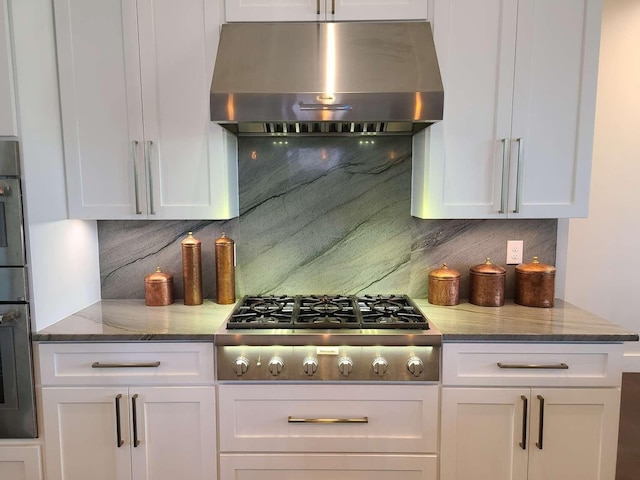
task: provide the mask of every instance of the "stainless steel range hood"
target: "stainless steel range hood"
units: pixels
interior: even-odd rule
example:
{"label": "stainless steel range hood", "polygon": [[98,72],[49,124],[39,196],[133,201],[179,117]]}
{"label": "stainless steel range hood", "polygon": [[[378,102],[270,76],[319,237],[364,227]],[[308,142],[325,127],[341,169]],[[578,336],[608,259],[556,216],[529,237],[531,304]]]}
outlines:
{"label": "stainless steel range hood", "polygon": [[351,22],[347,23],[260,23],[223,25],[211,87],[210,103],[211,119],[237,135],[346,134],[413,134],[442,119],[444,94],[430,24],[426,22],[390,22],[375,23]]}

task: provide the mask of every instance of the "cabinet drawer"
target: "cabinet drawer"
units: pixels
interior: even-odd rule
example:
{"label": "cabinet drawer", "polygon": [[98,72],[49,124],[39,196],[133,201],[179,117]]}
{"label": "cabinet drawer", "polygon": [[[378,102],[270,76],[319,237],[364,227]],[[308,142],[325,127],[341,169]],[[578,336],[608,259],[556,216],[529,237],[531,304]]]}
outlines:
{"label": "cabinet drawer", "polygon": [[37,345],[38,360],[42,385],[151,385],[212,384],[214,379],[213,345],[208,343],[77,343],[70,344],[42,343]]}
{"label": "cabinet drawer", "polygon": [[443,385],[495,386],[619,386],[621,382],[623,350],[622,344],[542,344],[520,343],[490,344],[445,343],[443,347]]}
{"label": "cabinet drawer", "polygon": [[224,384],[219,386],[219,423],[221,452],[380,452],[431,453],[437,451],[438,405],[438,386],[412,385],[263,385],[234,385]]}
{"label": "cabinet drawer", "polygon": [[393,455],[315,454],[296,455],[286,454],[220,454],[220,479],[266,480],[329,480],[338,479],[361,480],[435,480],[437,476],[437,457],[433,455]]}

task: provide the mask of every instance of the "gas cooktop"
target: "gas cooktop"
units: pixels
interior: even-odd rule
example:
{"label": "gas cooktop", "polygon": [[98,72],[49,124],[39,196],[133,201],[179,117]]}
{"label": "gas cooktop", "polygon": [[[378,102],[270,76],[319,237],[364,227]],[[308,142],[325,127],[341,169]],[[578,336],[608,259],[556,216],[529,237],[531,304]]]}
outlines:
{"label": "gas cooktop", "polygon": [[287,296],[269,295],[265,296],[245,296],[234,309],[226,323],[226,330],[253,329],[287,329],[296,331],[310,329],[399,329],[428,330],[430,327],[427,319],[406,295],[309,295]]}

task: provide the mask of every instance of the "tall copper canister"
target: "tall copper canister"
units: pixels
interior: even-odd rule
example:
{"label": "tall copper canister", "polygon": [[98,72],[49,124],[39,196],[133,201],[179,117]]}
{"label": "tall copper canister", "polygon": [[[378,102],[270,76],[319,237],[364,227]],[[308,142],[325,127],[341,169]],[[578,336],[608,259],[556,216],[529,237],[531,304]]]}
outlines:
{"label": "tall copper canister", "polygon": [[550,265],[544,264],[539,262],[538,257],[534,257],[532,263],[522,264],[515,267],[515,302],[521,305],[535,307],[553,307],[555,292],[555,267]]}
{"label": "tall copper canister", "polygon": [[478,306],[496,307],[504,305],[505,297],[505,288],[506,270],[500,266],[492,264],[489,257],[484,263],[470,267],[470,293],[469,302]]}
{"label": "tall copper canister", "polygon": [[236,302],[235,293],[235,244],[233,240],[227,237],[223,232],[221,237],[215,240],[216,279],[216,289],[217,303],[222,304],[232,304]]}
{"label": "tall copper canister", "polygon": [[193,237],[193,233],[189,232],[188,237],[182,241],[182,267],[184,291],[184,305],[198,305],[203,304],[202,283],[201,243],[197,238]]}
{"label": "tall copper canister", "polygon": [[436,268],[429,273],[428,290],[428,302],[435,305],[441,305],[450,306],[459,304],[460,273],[455,270],[450,268],[444,263],[441,268]]}
{"label": "tall copper canister", "polygon": [[174,303],[173,292],[173,275],[162,272],[159,266],[156,271],[150,274],[145,277],[145,304],[148,306],[165,306]]}

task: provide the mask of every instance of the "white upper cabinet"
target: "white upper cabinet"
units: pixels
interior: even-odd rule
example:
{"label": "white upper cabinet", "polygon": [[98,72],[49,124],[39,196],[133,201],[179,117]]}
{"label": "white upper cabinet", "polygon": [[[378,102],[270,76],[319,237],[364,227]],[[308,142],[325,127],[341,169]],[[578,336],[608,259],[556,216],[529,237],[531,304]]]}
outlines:
{"label": "white upper cabinet", "polygon": [[601,0],[490,0],[479,2],[472,0],[435,0],[433,15],[434,36],[445,92],[444,119],[414,137],[412,215],[423,218],[550,218],[587,216],[593,138],[601,11]]}
{"label": "white upper cabinet", "polygon": [[6,0],[0,0],[0,136],[17,136],[17,127],[15,101],[13,78],[13,70],[10,34],[9,20]]}
{"label": "white upper cabinet", "polygon": [[250,22],[271,21],[275,22],[290,21],[348,21],[403,20],[425,20],[427,16],[427,6],[428,0],[378,0],[374,2],[357,0],[225,0],[226,13],[225,17],[227,22]]}
{"label": "white upper cabinet", "polygon": [[178,3],[167,0],[141,0],[137,2],[122,0],[54,0],[69,211],[70,218],[101,219],[221,219],[234,217],[238,214],[237,193],[236,139],[209,121],[209,91],[218,40],[220,19],[218,3],[211,0],[186,0]]}

